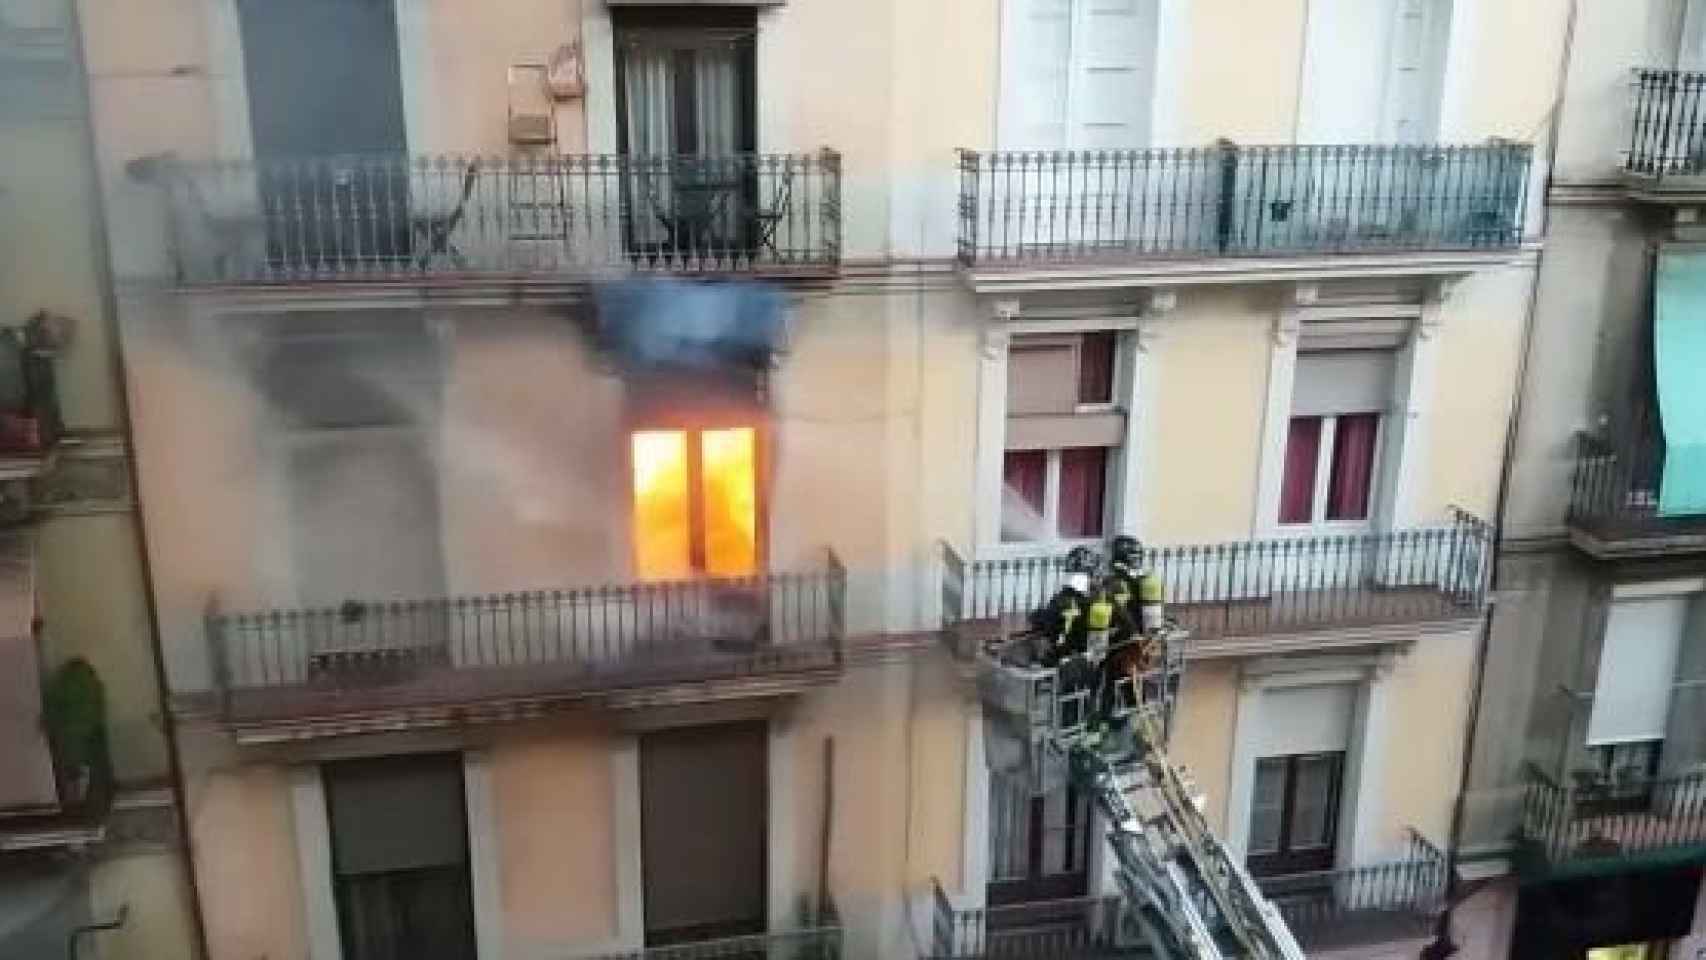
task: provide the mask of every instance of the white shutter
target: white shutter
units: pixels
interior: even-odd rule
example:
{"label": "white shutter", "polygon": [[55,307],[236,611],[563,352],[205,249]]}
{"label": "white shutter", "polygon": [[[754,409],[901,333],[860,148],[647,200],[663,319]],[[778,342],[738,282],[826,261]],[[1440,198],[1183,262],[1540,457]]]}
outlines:
{"label": "white shutter", "polygon": [[1078,0],[1073,36],[1068,107],[1070,130],[1068,146],[1077,149],[1115,149],[1141,147],[1148,143],[1152,96],[1156,26],[1156,0]]}
{"label": "white shutter", "polygon": [[1677,69],[1693,71],[1706,69],[1706,0],[1687,0],[1687,7],[1684,15],[1677,60]]}
{"label": "white shutter", "polygon": [[1005,0],[1004,5],[1000,139],[1002,150],[1046,150],[1067,148],[1068,98],[1074,0]]}
{"label": "white shutter", "polygon": [[1322,684],[1266,690],[1262,696],[1255,755],[1261,757],[1348,750],[1355,699],[1355,686],[1348,684]]}
{"label": "white shutter", "polygon": [[1329,144],[1374,142],[1380,138],[1388,46],[1397,0],[1309,0],[1303,85],[1300,94],[1299,142]]}
{"label": "white shutter", "polygon": [[1393,406],[1393,375],[1395,363],[1395,353],[1385,350],[1338,350],[1297,355],[1292,413],[1299,416],[1383,412]]}
{"label": "white shutter", "polygon": [[1680,642],[1686,620],[1687,606],[1692,595],[1679,594],[1614,601],[1607,620],[1586,740],[1589,746],[1659,739],[1665,735]]}
{"label": "white shutter", "polygon": [[1393,27],[1385,127],[1390,139],[1397,143],[1425,143],[1437,139],[1438,109],[1441,94],[1445,43],[1448,33],[1450,0],[1399,0]]}

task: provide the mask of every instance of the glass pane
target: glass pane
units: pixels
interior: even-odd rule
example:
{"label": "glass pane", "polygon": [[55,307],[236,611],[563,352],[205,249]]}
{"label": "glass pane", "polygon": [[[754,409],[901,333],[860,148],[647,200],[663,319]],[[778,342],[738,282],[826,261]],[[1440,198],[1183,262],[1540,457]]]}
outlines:
{"label": "glass pane", "polygon": [[706,569],[710,574],[733,576],[751,575],[757,568],[756,532],[755,431],[749,427],[705,431],[701,437]]}
{"label": "glass pane", "polygon": [[1043,539],[1049,536],[1044,517],[1044,505],[1047,465],[1047,452],[1036,450],[1024,451],[1006,451],[1003,463],[1002,524],[1002,540],[1007,541],[1023,541]]}
{"label": "glass pane", "polygon": [[1116,336],[1112,330],[1083,334],[1079,354],[1078,402],[1084,404],[1103,404],[1112,403]]}
{"label": "glass pane", "polygon": [[1333,815],[1337,789],[1340,754],[1318,754],[1296,757],[1296,778],[1290,827],[1291,850],[1319,849],[1332,846],[1335,823]]}
{"label": "glass pane", "polygon": [[1322,422],[1320,417],[1292,417],[1289,424],[1280,502],[1279,523],[1310,523],[1313,519],[1313,506],[1316,471]]}
{"label": "glass pane", "polygon": [[1327,501],[1327,520],[1361,520],[1367,518],[1373,477],[1375,448],[1379,419],[1379,414],[1356,414],[1337,417]]}
{"label": "glass pane", "polygon": [[1250,855],[1270,854],[1278,851],[1280,844],[1285,784],[1286,758],[1266,758],[1257,761],[1251,806],[1251,820],[1247,848]]}
{"label": "glass pane", "polygon": [[1059,507],[1059,535],[1066,538],[1086,538],[1102,536],[1107,472],[1107,448],[1072,448],[1061,452]]}
{"label": "glass pane", "polygon": [[632,435],[634,513],[632,534],[634,544],[636,574],[643,579],[668,579],[685,577],[691,573],[690,526],[687,481],[687,439],[683,431],[642,431]]}

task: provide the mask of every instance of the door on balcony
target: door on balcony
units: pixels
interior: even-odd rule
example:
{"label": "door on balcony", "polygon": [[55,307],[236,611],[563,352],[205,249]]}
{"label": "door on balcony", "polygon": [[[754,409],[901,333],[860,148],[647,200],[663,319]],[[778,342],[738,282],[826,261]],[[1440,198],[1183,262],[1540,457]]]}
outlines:
{"label": "door on balcony", "polygon": [[763,721],[696,727],[645,734],[640,745],[642,864],[646,946],[652,946],[762,933],[767,925],[767,727]]}
{"label": "door on balcony", "polygon": [[1033,796],[1027,783],[1018,779],[992,775],[990,782],[990,859],[987,901],[991,907],[1084,896],[1088,891],[1091,836],[1091,809],[1088,795],[1069,784],[1041,797]]}
{"label": "door on balcony", "polygon": [[259,197],[269,260],[276,269],[311,272],[344,271],[382,264],[407,255],[410,236],[405,133],[394,0],[239,0],[238,4]]}
{"label": "door on balcony", "polygon": [[759,225],[758,171],[746,155],[755,150],[755,13],[751,8],[706,6],[678,8],[625,7],[616,9],[615,24],[618,147],[629,158],[622,186],[627,203],[624,227],[632,256],[728,257],[751,251]]}
{"label": "door on balcony", "polygon": [[1040,155],[1002,170],[991,184],[990,207],[979,215],[988,243],[1018,253],[1123,247],[1143,218],[1133,211],[1145,200],[1129,160],[1087,160],[1064,151],[1131,150],[1149,144],[1157,30],[1157,0],[1004,0],[999,139],[1002,150],[1039,151]]}
{"label": "door on balcony", "polygon": [[1267,876],[1329,870],[1334,865],[1339,807],[1345,756],[1343,751],[1258,758],[1252,800],[1247,862],[1252,875]]}
{"label": "door on balcony", "polygon": [[459,960],[476,955],[461,754],[436,754],[384,757],[328,763],[322,770],[332,848],[333,887],[344,959],[349,960]]}

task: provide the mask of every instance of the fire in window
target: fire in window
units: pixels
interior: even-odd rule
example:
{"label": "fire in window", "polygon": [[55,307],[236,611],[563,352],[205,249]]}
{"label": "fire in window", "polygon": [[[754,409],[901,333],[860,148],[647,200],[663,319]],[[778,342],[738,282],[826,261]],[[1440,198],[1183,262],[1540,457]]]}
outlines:
{"label": "fire in window", "polygon": [[751,426],[696,430],[648,430],[635,432],[631,439],[634,502],[633,533],[636,573],[643,579],[672,579],[701,573],[719,576],[745,576],[757,571],[757,557],[756,431]]}

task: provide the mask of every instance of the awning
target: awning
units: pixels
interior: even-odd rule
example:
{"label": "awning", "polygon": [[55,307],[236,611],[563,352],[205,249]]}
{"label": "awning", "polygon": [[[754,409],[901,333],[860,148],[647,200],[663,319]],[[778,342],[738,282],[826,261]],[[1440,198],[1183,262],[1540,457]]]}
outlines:
{"label": "awning", "polygon": [[0,537],[0,818],[7,814],[54,812],[59,804],[50,753],[41,718],[41,675],[32,623],[34,616],[34,546],[28,532],[13,532]]}
{"label": "awning", "polygon": [[1706,377],[1700,374],[1706,370],[1706,249],[1672,249],[1659,252],[1654,328],[1655,380],[1665,444],[1665,460],[1659,499],[1659,514],[1665,516],[1706,514]]}

